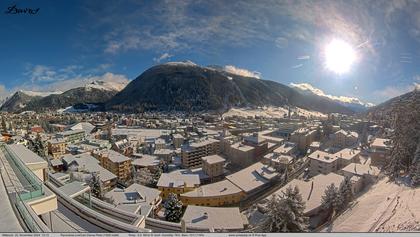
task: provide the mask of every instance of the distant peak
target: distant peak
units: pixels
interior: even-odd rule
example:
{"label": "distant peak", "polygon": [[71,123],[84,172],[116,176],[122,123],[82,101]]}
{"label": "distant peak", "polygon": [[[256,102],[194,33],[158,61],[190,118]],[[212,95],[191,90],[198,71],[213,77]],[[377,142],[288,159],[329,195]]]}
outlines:
{"label": "distant peak", "polygon": [[162,64],[165,65],[180,66],[199,66],[193,62],[189,60],[184,60],[186,61],[181,61],[169,62]]}

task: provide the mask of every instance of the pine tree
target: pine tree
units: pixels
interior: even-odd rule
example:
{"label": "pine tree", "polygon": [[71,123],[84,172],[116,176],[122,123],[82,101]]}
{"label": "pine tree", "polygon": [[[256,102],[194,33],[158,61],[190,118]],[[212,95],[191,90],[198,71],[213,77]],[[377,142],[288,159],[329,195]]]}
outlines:
{"label": "pine tree", "polygon": [[166,220],[172,222],[179,222],[181,219],[183,212],[183,205],[181,201],[179,200],[178,199],[177,195],[173,193],[170,193],[167,199],[164,204],[165,211],[164,214]]}
{"label": "pine tree", "polygon": [[412,171],[416,164],[415,155],[418,145],[420,142],[420,124],[419,120],[420,116],[420,100],[418,95],[412,94],[410,98],[408,98],[406,102],[400,103],[393,108],[391,113],[394,115],[392,126],[394,133],[392,137],[393,145],[390,158],[385,167],[387,172],[391,179],[394,179],[400,176],[401,171],[406,172]]}
{"label": "pine tree", "polygon": [[307,231],[308,225],[308,218],[304,216],[305,204],[302,199],[302,197],[297,187],[293,188],[289,186],[284,194],[281,198],[276,195],[272,195],[272,197],[268,203],[267,208],[269,210],[267,214],[268,217],[266,221],[263,226],[264,231],[269,232],[302,232]]}
{"label": "pine tree", "polygon": [[322,207],[325,211],[330,212],[332,216],[334,216],[336,211],[339,210],[341,202],[341,199],[339,191],[333,182],[332,184],[327,187],[321,201]]}
{"label": "pine tree", "polygon": [[103,197],[102,186],[100,182],[100,180],[98,174],[94,173],[93,173],[90,180],[89,181],[89,185],[91,189],[92,194],[96,197],[100,199],[104,198]]}
{"label": "pine tree", "polygon": [[340,205],[340,210],[342,210],[347,207],[349,203],[353,200],[354,197],[352,189],[352,185],[350,179],[346,177],[340,185],[339,190],[339,196],[341,197],[341,201],[342,205]]}

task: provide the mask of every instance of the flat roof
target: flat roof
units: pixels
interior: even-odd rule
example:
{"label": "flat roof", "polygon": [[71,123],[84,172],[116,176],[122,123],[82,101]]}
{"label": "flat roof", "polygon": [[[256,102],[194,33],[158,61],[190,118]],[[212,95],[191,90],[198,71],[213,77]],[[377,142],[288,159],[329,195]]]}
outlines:
{"label": "flat roof", "polygon": [[342,170],[355,175],[360,176],[368,174],[374,176],[378,176],[380,172],[380,169],[377,167],[365,164],[354,163],[350,163],[350,164],[343,168]]}
{"label": "flat roof", "polygon": [[228,180],[223,180],[221,181],[201,186],[198,188],[192,191],[182,194],[181,195],[181,196],[190,197],[214,197],[230,195],[242,192],[242,190],[236,186],[231,182]]}
{"label": "flat roof", "polygon": [[209,164],[213,164],[222,163],[226,161],[224,158],[218,155],[212,155],[208,156],[202,157],[202,160],[208,163]]}
{"label": "flat roof", "polygon": [[356,156],[360,154],[360,150],[355,149],[345,148],[340,151],[336,152],[337,153],[333,154],[339,158],[347,160],[351,160],[352,159]]}
{"label": "flat roof", "polygon": [[8,146],[20,159],[25,165],[32,164],[39,164],[44,163],[47,167],[48,165],[47,161],[46,161],[38,155],[30,150],[24,146],[20,144],[10,144],[12,145],[8,145]]}
{"label": "flat roof", "polygon": [[311,159],[317,160],[322,162],[329,163],[336,161],[338,158],[335,154],[331,154],[323,151],[317,150],[309,155],[308,157]]}
{"label": "flat roof", "polygon": [[155,166],[159,165],[160,161],[158,157],[149,155],[145,155],[140,158],[133,159],[132,161],[132,165],[137,166],[146,167],[151,166]]}
{"label": "flat roof", "polygon": [[200,206],[188,205],[184,214],[182,218],[185,222],[187,226],[214,229],[235,230],[239,230],[244,229],[244,225],[249,224],[244,217],[240,212],[238,207],[208,207]]}
{"label": "flat roof", "polygon": [[245,145],[241,143],[241,142],[237,142],[237,143],[231,145],[231,148],[234,148],[245,152],[250,151],[256,148],[253,147],[248,145]]}
{"label": "flat roof", "polygon": [[72,181],[74,182],[64,184],[63,186],[59,187],[59,189],[65,193],[67,195],[72,198],[76,197],[84,193],[89,191],[90,189],[89,185],[85,184],[87,183],[76,181]]}
{"label": "flat roof", "polygon": [[371,146],[380,147],[388,147],[390,146],[385,143],[388,143],[390,142],[390,139],[376,138],[375,138],[371,145]]}
{"label": "flat roof", "polygon": [[160,187],[185,187],[183,186],[190,187],[195,187],[195,186],[200,184],[200,180],[199,175],[193,174],[189,174],[169,173],[162,173],[158,181],[157,186]]}
{"label": "flat roof", "polygon": [[245,192],[250,192],[266,184],[273,178],[279,174],[272,169],[268,168],[261,162],[258,162],[250,166],[226,177],[226,178]]}

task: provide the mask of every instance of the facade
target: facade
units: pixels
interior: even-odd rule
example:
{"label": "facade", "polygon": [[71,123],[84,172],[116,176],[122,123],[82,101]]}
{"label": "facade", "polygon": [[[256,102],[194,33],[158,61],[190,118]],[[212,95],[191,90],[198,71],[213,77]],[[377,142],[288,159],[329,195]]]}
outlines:
{"label": "facade", "polygon": [[57,138],[61,138],[63,139],[68,143],[72,144],[81,142],[85,140],[85,131],[81,129],[77,129],[79,130],[71,130],[58,133],[56,134]]}
{"label": "facade", "polygon": [[337,170],[338,170],[339,166],[338,162],[338,158],[333,154],[318,150],[310,154],[308,157],[310,160],[310,167],[309,165],[310,171],[310,176],[314,176],[318,174],[322,174],[326,175]]}
{"label": "facade", "polygon": [[358,135],[356,132],[352,132],[343,130],[339,130],[333,134],[333,144],[335,147],[339,147],[341,148],[353,146],[357,143],[358,139]]}
{"label": "facade", "polygon": [[67,145],[65,140],[61,138],[53,138],[55,139],[50,139],[47,144],[48,144],[48,154],[52,156],[54,160],[55,159],[58,159],[63,155],[66,153],[66,145]]}
{"label": "facade", "polygon": [[200,183],[200,180],[199,175],[193,174],[166,173],[162,173],[162,174],[159,179],[157,185],[159,191],[160,189],[162,197],[164,200],[171,193],[173,193],[179,195],[183,193],[191,191],[199,187]]}
{"label": "facade", "polygon": [[228,180],[224,180],[215,183],[204,185],[192,191],[181,194],[180,198],[184,205],[209,206],[215,207],[222,206],[233,205],[238,204],[245,195],[243,191]]}
{"label": "facade", "polygon": [[93,153],[94,157],[100,161],[101,166],[108,170],[117,176],[119,180],[123,181],[127,181],[131,179],[131,164],[132,160],[129,158],[115,151],[111,150],[102,150],[100,151],[94,151]]}
{"label": "facade", "polygon": [[184,141],[185,140],[183,136],[179,134],[174,134],[173,137],[173,144],[175,148],[179,148],[183,145]]}
{"label": "facade", "polygon": [[204,173],[208,175],[210,180],[213,180],[219,177],[222,177],[224,173],[224,169],[225,159],[218,155],[210,155],[212,156],[208,156],[202,157],[202,161],[203,165],[202,168],[204,172]]}
{"label": "facade", "polygon": [[185,168],[192,168],[201,167],[202,165],[202,157],[217,154],[221,153],[220,152],[220,141],[213,139],[208,139],[203,141],[192,143],[187,146],[182,146],[181,151],[182,163]]}
{"label": "facade", "polygon": [[296,144],[297,144],[297,148],[302,152],[306,153],[307,150],[312,142],[315,141],[316,135],[317,130],[311,130],[307,128],[300,128],[293,132],[290,137],[290,141]]}
{"label": "facade", "polygon": [[318,174],[323,174],[325,175],[337,171],[351,163],[354,163],[359,161],[360,150],[346,148],[333,154],[318,150],[310,154],[308,157],[310,160],[310,176],[314,176]]}
{"label": "facade", "polygon": [[376,138],[376,140],[375,138],[370,146],[370,154],[371,160],[373,165],[382,165],[386,161],[387,157],[389,157],[391,150],[391,144],[390,139],[388,139]]}

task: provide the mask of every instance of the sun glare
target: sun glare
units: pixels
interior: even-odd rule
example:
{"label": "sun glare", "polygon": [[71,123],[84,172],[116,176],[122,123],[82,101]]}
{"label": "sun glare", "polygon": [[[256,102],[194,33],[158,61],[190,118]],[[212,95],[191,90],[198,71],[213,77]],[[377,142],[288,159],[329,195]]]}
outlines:
{"label": "sun glare", "polygon": [[336,39],[334,39],[326,46],[325,51],[325,64],[326,68],[338,74],[346,73],[350,70],[352,65],[356,59],[356,53],[352,46],[344,41]]}

